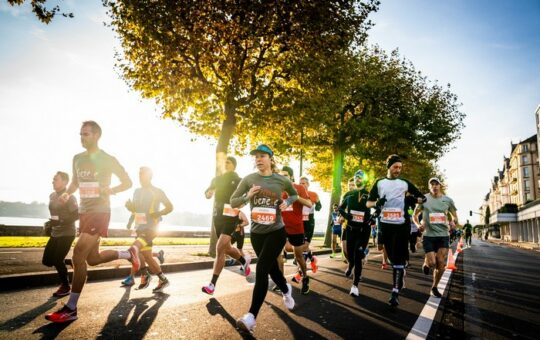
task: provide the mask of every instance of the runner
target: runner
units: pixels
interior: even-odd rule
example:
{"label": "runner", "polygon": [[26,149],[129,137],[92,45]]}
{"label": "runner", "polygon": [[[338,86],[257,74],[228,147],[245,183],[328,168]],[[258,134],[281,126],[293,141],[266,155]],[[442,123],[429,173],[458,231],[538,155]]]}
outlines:
{"label": "runner", "polygon": [[[448,253],[449,243],[449,227],[454,230],[457,223],[457,217],[456,208],[452,199],[442,193],[442,186],[440,180],[434,177],[428,181],[430,193],[426,195],[426,201],[416,207],[413,218],[420,231],[425,231],[423,238],[423,246],[425,253],[425,260],[423,266],[423,272],[428,276],[430,268],[433,269],[433,278],[431,290],[431,295],[440,298],[442,296],[437,287],[446,267],[446,257]],[[418,215],[422,212],[422,223],[418,219]],[[448,222],[447,216],[451,216],[451,221]]]}
{"label": "runner", "polygon": [[465,233],[465,243],[467,247],[471,247],[472,245],[472,226],[469,222],[469,220],[468,219],[466,223],[463,227],[463,229]]}
{"label": "runner", "polygon": [[332,224],[333,222],[332,231],[332,244],[331,242],[332,253],[329,258],[334,258],[336,255],[337,242],[337,238],[339,237],[341,242],[342,228],[342,219],[339,213],[338,208],[339,208],[338,204],[334,204],[333,206],[332,217]]}
{"label": "runner", "polygon": [[[153,241],[158,232],[158,228],[161,217],[170,213],[173,209],[173,205],[162,190],[152,185],[152,180],[153,174],[151,169],[147,167],[141,167],[139,173],[139,180],[142,188],[136,189],[133,195],[133,200],[126,201],[126,208],[135,215],[136,239],[131,246],[139,248],[140,258],[140,264],[141,281],[138,289],[142,289],[147,288],[152,278],[150,272],[159,277],[159,282],[153,293],[162,292],[164,288],[168,286],[169,282],[163,273],[159,264],[154,260],[152,251]],[[131,274],[121,283],[126,286],[130,286],[134,284],[134,277],[136,273],[132,268]],[[161,205],[164,206],[163,210],[159,210]],[[146,262],[150,268],[149,273]]]}
{"label": "runner", "polygon": [[64,193],[69,182],[69,175],[64,172],[58,171],[53,178],[53,186],[54,192],[49,195],[49,209],[51,217],[45,224],[45,234],[50,237],[45,247],[42,260],[42,264],[49,267],[54,266],[57,270],[61,285],[58,288],[52,295],[58,297],[67,296],[70,292],[70,287],[68,277],[68,271],[66,266],[64,260],[70,249],[76,234],[75,221],[79,218],[77,201],[75,197],[71,196],[67,203],[60,202],[59,197]]}
{"label": "runner", "polygon": [[[285,227],[287,238],[285,249],[293,252],[299,269],[297,274],[292,279],[293,282],[298,283],[302,280],[302,287],[301,291],[304,295],[309,293],[309,277],[307,274],[307,269],[305,260],[302,253],[305,249],[305,239],[302,213],[303,207],[311,207],[312,203],[306,189],[301,185],[294,183],[293,169],[285,165],[280,174],[290,180],[298,194],[298,199],[284,211],[282,211],[282,216]],[[283,261],[278,258],[278,264],[282,272],[284,272]],[[282,198],[287,200],[288,194],[284,192]]]}
{"label": "runner", "polygon": [[[241,211],[239,211],[239,216],[238,214],[239,219],[238,223],[234,232],[231,236],[231,242],[232,246],[235,242],[236,243],[236,247],[242,256],[245,258],[245,255],[243,251],[243,247],[245,238],[245,234],[244,227],[248,225],[249,221],[246,215]],[[243,265],[239,268],[243,271]],[[232,260],[236,262],[236,261],[237,260],[233,259]]]}
{"label": "runner", "polygon": [[[250,153],[254,158],[258,172],[249,175],[242,180],[231,198],[231,207],[237,208],[249,202],[251,211],[251,243],[258,257],[256,268],[256,280],[249,312],[237,320],[237,326],[246,331],[250,332],[255,328],[257,316],[267,293],[269,275],[282,292],[284,304],[289,311],[295,307],[291,285],[287,283],[285,278],[279,268],[277,260],[286,242],[286,234],[282,219],[281,212],[297,200],[298,196],[291,182],[284,177],[274,173],[275,163],[272,150],[266,145],[262,144]],[[281,197],[284,191],[288,193],[288,198],[283,201]]]}
{"label": "runner", "polygon": [[313,273],[316,273],[318,268],[317,263],[317,257],[312,254],[310,247],[310,245],[314,232],[315,225],[314,214],[315,211],[320,211],[321,205],[318,195],[314,192],[309,191],[309,187],[310,183],[308,177],[301,177],[300,184],[303,185],[308,192],[309,197],[313,204],[311,208],[304,206],[303,208],[304,232],[306,240],[306,250],[304,256],[306,260],[309,259],[311,268]]}
{"label": "runner", "polygon": [[358,286],[362,273],[363,259],[367,256],[368,244],[371,231],[370,220],[370,208],[366,207],[367,198],[369,193],[364,186],[364,171],[358,170],[354,176],[357,189],[344,200],[339,208],[339,212],[347,221],[347,227],[348,241],[347,239],[349,261],[348,268],[345,274],[349,278],[354,268],[354,274],[353,283],[350,291],[350,295],[357,297],[359,296]]}
{"label": "runner", "polygon": [[[347,220],[346,220],[342,218],[342,222],[341,249],[342,249],[343,261],[348,264],[347,243]],[[351,177],[348,181],[348,191],[343,197],[341,202],[342,202],[346,199],[348,195],[352,194],[355,189],[356,186],[354,177]]]}
{"label": "runner", "polygon": [[379,225],[382,236],[383,243],[393,267],[393,287],[389,304],[396,307],[399,303],[399,293],[404,285],[405,267],[408,254],[408,243],[410,231],[410,217],[405,209],[405,195],[408,191],[419,203],[426,199],[424,195],[411,183],[405,179],[399,178],[402,168],[402,163],[401,158],[397,155],[391,155],[386,159],[387,172],[387,176],[376,181],[371,190],[367,204],[368,209],[375,207],[381,210]]}
{"label": "runner", "polygon": [[218,240],[216,244],[216,256],[213,267],[213,274],[210,283],[202,287],[202,292],[213,296],[218,278],[224,267],[226,255],[236,259],[241,265],[246,276],[250,275],[250,266],[251,258],[248,254],[244,257],[238,249],[231,246],[232,236],[236,230],[239,223],[239,209],[232,208],[230,202],[230,197],[240,183],[241,179],[235,171],[237,163],[235,157],[229,156],[226,161],[224,174],[214,178],[205,193],[206,198],[211,199],[215,192],[214,213],[213,219]]}
{"label": "runner", "polygon": [[[74,249],[72,261],[74,268],[72,290],[66,305],[56,312],[45,315],[47,320],[57,323],[72,321],[77,319],[77,303],[85,283],[87,275],[87,264],[96,265],[121,258],[126,259],[131,258],[134,271],[138,270],[140,265],[137,247],[131,247],[129,251],[123,251],[107,250],[99,252],[100,237],[107,237],[110,217],[110,196],[129,189],[132,183],[128,175],[118,161],[98,147],[98,142],[101,135],[101,128],[95,121],[84,121],[80,130],[81,142],[86,151],[74,156],[73,161],[73,177],[68,189],[60,197],[61,202],[68,202],[73,193],[78,189],[80,194],[79,223],[80,235]],[[120,180],[120,185],[110,188],[112,173]]]}

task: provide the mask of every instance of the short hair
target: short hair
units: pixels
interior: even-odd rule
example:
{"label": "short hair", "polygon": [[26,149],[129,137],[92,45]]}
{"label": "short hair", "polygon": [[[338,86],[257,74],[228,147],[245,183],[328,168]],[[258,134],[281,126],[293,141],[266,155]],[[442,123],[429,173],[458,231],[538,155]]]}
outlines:
{"label": "short hair", "polygon": [[102,130],[98,123],[94,121],[90,120],[89,121],[85,121],[82,123],[82,127],[89,126],[94,134],[98,134],[100,137],[102,134]]}
{"label": "short hair", "polygon": [[294,182],[294,173],[292,168],[288,166],[284,166],[282,167],[282,171],[283,171],[287,172],[292,182],[293,180]]}
{"label": "short hair", "polygon": [[151,178],[153,177],[153,172],[151,168],[146,166],[142,166],[141,168],[140,166],[140,172],[148,172]]}
{"label": "short hair", "polygon": [[310,182],[308,178],[304,176],[300,178],[300,180],[304,180],[308,182],[309,183]]}
{"label": "short hair", "polygon": [[61,179],[66,182],[69,182],[69,175],[66,173],[61,171],[57,171],[56,175],[59,176],[60,176]]}
{"label": "short hair", "polygon": [[231,156],[228,156],[227,159],[228,160],[233,164],[235,169],[236,169],[237,165],[237,159],[236,161],[235,157]]}

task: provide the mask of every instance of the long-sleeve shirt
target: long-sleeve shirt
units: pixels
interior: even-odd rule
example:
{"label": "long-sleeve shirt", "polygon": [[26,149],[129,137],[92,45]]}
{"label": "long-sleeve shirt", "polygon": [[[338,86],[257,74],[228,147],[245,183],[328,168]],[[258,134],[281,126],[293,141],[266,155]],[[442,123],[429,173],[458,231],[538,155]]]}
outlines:
{"label": "long-sleeve shirt", "polygon": [[368,191],[365,189],[360,189],[354,191],[350,194],[346,196],[339,208],[340,213],[347,219],[347,225],[352,228],[358,228],[364,226],[368,226],[368,222],[370,218],[371,214],[371,209],[367,208],[366,204],[368,196]]}
{"label": "long-sleeve shirt", "polygon": [[257,173],[253,173],[243,178],[235,191],[231,197],[231,207],[236,208],[246,203],[245,195],[253,185],[261,187],[261,190],[250,199],[251,221],[251,232],[254,233],[264,234],[269,233],[284,227],[283,221],[279,207],[282,201],[282,193],[287,191],[288,197],[285,201],[289,206],[297,200],[298,194],[289,179],[277,174],[273,174],[269,176],[263,176]]}
{"label": "long-sleeve shirt", "polygon": [[59,198],[65,191],[51,193],[49,197],[49,209],[51,217],[51,220],[57,220],[60,224],[52,227],[51,232],[51,237],[75,236],[76,232],[75,226],[75,222],[78,218],[78,207],[76,198],[72,195],[65,204],[60,201]]}

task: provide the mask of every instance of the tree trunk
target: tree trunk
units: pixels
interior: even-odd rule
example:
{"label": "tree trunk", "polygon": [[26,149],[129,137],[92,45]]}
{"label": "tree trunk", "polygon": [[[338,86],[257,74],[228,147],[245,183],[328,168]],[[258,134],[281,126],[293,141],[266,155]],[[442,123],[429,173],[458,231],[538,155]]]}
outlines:
{"label": "tree trunk", "polygon": [[333,223],[332,214],[332,207],[334,203],[340,204],[341,192],[341,186],[343,174],[344,150],[342,146],[336,145],[333,150],[333,181],[331,197],[328,219],[327,227],[325,235],[324,246],[329,247],[331,246],[332,232]]}
{"label": "tree trunk", "polygon": [[[235,110],[235,106],[229,103],[226,103],[224,108],[225,114],[225,118],[222,124],[221,131],[216,148],[216,176],[223,174],[225,170],[225,163],[228,151],[228,146],[233,135],[236,123]],[[215,258],[216,254],[216,248],[217,238],[215,230],[214,220],[212,217],[212,221],[210,237],[210,243],[208,252],[211,257]]]}

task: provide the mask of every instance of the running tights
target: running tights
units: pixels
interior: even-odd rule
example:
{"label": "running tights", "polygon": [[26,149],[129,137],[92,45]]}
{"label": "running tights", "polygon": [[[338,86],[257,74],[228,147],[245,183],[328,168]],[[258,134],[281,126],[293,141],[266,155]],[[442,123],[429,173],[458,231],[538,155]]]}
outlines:
{"label": "running tights", "polygon": [[60,280],[63,285],[69,285],[68,275],[68,271],[65,264],[64,265],[64,260],[70,249],[72,243],[74,239],[74,236],[61,236],[59,237],[50,237],[48,241],[44,250],[42,261],[43,265],[48,266],[54,266],[58,273]]}
{"label": "running tights", "polygon": [[369,240],[371,229],[369,226],[364,226],[356,228],[351,227],[347,226],[348,230],[347,231],[347,249],[349,265],[349,271],[351,271],[354,266],[354,274],[353,283],[356,287],[360,280],[361,275],[362,271],[362,261],[365,256],[365,252],[364,252],[367,247]]}
{"label": "running tights", "polygon": [[387,252],[389,259],[393,266],[393,289],[399,291],[403,286],[403,281],[405,273],[405,265],[408,258],[409,252],[408,246],[410,234],[410,225],[407,223],[399,225],[388,224],[386,223],[380,223],[384,246]]}

